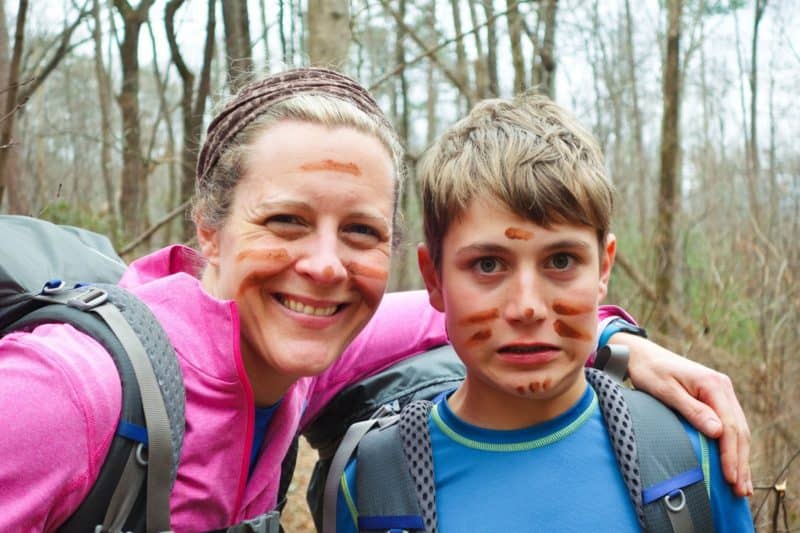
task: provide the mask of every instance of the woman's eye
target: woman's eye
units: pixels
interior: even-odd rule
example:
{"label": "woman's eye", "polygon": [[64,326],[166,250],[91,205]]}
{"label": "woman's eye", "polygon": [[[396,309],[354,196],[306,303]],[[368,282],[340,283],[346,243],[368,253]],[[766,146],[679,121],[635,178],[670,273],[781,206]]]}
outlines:
{"label": "woman's eye", "polygon": [[485,274],[490,274],[500,270],[501,266],[500,262],[497,258],[489,257],[484,257],[477,260],[474,265],[480,273]]}
{"label": "woman's eye", "polygon": [[266,221],[267,224],[299,224],[304,225],[305,223],[302,218],[296,215],[284,214],[279,214],[268,217]]}
{"label": "woman's eye", "polygon": [[371,226],[364,224],[351,224],[353,225],[347,226],[346,231],[349,233],[380,238],[381,236],[380,232],[376,229]]}
{"label": "woman's eye", "polygon": [[575,258],[571,255],[566,253],[559,253],[552,256],[548,262],[550,267],[556,270],[566,270],[570,268],[573,264],[575,262]]}

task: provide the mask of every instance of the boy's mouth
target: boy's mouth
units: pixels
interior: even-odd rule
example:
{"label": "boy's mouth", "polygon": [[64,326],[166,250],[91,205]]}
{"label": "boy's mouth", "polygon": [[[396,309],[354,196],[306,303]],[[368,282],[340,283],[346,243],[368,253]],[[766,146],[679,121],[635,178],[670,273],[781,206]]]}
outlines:
{"label": "boy's mouth", "polygon": [[536,354],[551,351],[559,349],[556,346],[547,344],[527,344],[521,343],[519,344],[510,344],[502,346],[498,350],[499,353],[510,354],[518,354],[522,355],[529,354]]}

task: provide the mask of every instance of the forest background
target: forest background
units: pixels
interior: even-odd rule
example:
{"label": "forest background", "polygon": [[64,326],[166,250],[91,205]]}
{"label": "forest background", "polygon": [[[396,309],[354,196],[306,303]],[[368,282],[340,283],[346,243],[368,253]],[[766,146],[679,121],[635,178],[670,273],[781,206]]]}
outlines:
{"label": "forest background", "polygon": [[[619,195],[614,229],[621,241],[609,301],[625,306],[639,318],[656,341],[731,376],[753,434],[752,464],[756,489],[751,504],[759,531],[800,531],[800,362],[797,356],[800,303],[800,111],[796,105],[800,73],[800,2],[789,0],[157,0],[0,0],[0,212],[20,213],[95,229],[110,236],[127,261],[169,242],[192,242],[193,229],[186,214],[193,188],[196,151],[215,106],[254,74],[302,64],[336,65],[369,87],[394,123],[408,150],[409,185],[401,196],[406,238],[395,257],[391,288],[420,288],[413,245],[420,240],[420,217],[414,170],[417,158],[437,135],[480,99],[538,87],[577,114],[598,136]],[[288,531],[311,530],[302,495],[314,452],[304,445],[284,522]]]}

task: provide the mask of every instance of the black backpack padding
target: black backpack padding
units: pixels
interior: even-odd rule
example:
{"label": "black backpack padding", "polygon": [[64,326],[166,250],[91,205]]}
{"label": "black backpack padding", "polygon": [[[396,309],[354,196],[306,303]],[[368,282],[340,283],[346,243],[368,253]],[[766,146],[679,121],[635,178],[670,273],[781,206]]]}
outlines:
{"label": "black backpack padding", "polygon": [[303,435],[319,455],[312,472],[307,491],[307,501],[317,530],[322,532],[323,520],[324,488],[333,457],[342,438],[352,424],[371,418],[380,408],[385,413],[399,413],[404,406],[415,400],[431,400],[441,393],[457,387],[464,380],[465,368],[450,345],[444,345],[411,357],[344,389],[336,395],[304,431]]}
{"label": "black backpack padding", "polygon": [[[67,323],[96,339],[109,353],[118,369],[122,388],[121,422],[147,428],[139,382],[123,343],[100,315],[101,306],[120,315],[143,348],[155,377],[168,424],[171,459],[168,472],[156,472],[157,476],[165,477],[168,485],[167,499],[176,476],[184,429],[184,407],[185,395],[180,367],[169,339],[148,307],[132,294],[115,285],[125,269],[125,264],[117,255],[107,238],[79,228],[65,227],[26,217],[0,215],[0,334],[22,329],[31,329],[44,323]],[[146,467],[131,460],[136,454],[139,443],[116,433],[96,481],[87,497],[78,509],[60,528],[66,532],[94,530],[97,525],[107,524],[107,510],[128,462],[132,464],[131,471],[141,469],[136,479],[146,475]],[[146,525],[146,480],[131,485],[137,492],[124,495],[125,507],[133,505],[132,511],[118,527],[130,532],[154,530]],[[49,291],[41,291],[44,283],[56,279],[66,282],[60,289],[52,282]],[[106,283],[71,289],[66,287],[85,281]],[[85,305],[75,305],[88,296],[93,301]]]}

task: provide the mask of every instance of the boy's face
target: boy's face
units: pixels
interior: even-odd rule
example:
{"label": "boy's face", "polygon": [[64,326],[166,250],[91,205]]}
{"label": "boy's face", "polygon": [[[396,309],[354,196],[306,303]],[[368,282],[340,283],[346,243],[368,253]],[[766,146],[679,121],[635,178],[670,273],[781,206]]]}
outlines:
{"label": "boy's face", "polygon": [[419,252],[420,265],[432,305],[445,313],[449,339],[467,367],[467,389],[489,402],[516,399],[550,400],[557,403],[548,407],[560,412],[569,408],[583,392],[582,367],[595,346],[598,306],[605,294],[616,245],[614,235],[609,235],[604,250],[600,250],[595,230],[587,226],[557,223],[548,229],[521,218],[500,204],[476,199],[450,227],[442,243],[441,266],[437,272],[425,247],[421,246]]}

